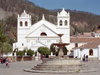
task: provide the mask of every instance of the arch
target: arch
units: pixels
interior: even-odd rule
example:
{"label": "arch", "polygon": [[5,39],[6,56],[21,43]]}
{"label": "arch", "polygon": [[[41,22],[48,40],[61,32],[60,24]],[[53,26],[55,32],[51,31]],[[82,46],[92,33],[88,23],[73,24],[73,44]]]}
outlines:
{"label": "arch", "polygon": [[25,22],[25,26],[28,26],[28,24],[26,20]]}
{"label": "arch", "polygon": [[42,36],[46,36],[48,35],[44,32],[43,32],[39,35]]}
{"label": "arch", "polygon": [[60,26],[62,26],[62,20],[60,20]]}
{"label": "arch", "polygon": [[65,26],[67,26],[67,20],[65,20]]}
{"label": "arch", "polygon": [[93,56],[93,49],[90,49],[89,51],[89,55],[92,56]]}
{"label": "arch", "polygon": [[22,21],[20,21],[20,26],[22,26]]}

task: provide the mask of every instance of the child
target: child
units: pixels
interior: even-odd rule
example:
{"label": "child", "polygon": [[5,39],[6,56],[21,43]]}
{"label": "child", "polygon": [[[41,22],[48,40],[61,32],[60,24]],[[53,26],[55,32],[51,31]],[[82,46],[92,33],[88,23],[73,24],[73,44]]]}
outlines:
{"label": "child", "polygon": [[6,61],[6,68],[8,65],[8,61]]}

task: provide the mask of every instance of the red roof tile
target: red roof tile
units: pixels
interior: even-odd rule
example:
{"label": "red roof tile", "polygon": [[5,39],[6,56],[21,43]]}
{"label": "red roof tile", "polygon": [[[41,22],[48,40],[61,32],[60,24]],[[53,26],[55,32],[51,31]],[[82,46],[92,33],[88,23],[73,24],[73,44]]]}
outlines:
{"label": "red roof tile", "polygon": [[80,48],[97,48],[98,46],[99,44],[100,46],[100,41],[94,41],[90,42],[86,44],[79,47]]}
{"label": "red roof tile", "polygon": [[81,43],[84,42],[82,43],[87,42],[96,41],[100,41],[100,38],[90,37],[81,37],[75,38],[77,37],[71,37],[70,40],[71,44],[73,41],[74,43],[78,41],[80,43]]}

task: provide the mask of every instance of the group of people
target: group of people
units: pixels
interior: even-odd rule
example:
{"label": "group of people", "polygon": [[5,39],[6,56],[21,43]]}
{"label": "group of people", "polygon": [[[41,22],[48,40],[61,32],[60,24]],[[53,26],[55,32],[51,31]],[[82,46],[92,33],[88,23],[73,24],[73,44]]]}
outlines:
{"label": "group of people", "polygon": [[[82,59],[84,61],[88,61],[88,55],[85,55],[85,53]],[[77,58],[77,57],[78,56],[74,57]]]}
{"label": "group of people", "polygon": [[88,61],[88,55],[85,55],[84,53],[83,60],[84,61]]}
{"label": "group of people", "polygon": [[7,59],[6,58],[2,58],[1,63],[6,63]]}

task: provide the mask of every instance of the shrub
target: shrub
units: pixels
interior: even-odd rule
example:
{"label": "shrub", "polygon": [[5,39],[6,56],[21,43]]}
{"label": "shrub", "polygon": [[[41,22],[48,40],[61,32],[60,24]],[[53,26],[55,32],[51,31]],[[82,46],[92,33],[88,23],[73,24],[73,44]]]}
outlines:
{"label": "shrub", "polygon": [[27,51],[27,55],[32,56],[33,56],[34,52],[34,51],[30,49],[28,50]]}
{"label": "shrub", "polygon": [[49,48],[45,47],[40,47],[38,48],[38,52],[39,52],[43,55],[50,55],[50,51]]}
{"label": "shrub", "polygon": [[22,56],[24,55],[24,52],[23,51],[19,51],[18,50],[17,55]]}

